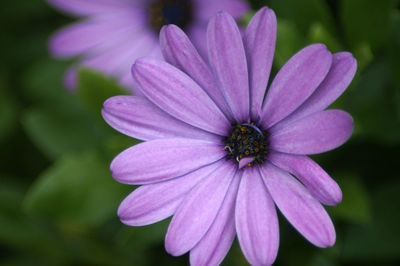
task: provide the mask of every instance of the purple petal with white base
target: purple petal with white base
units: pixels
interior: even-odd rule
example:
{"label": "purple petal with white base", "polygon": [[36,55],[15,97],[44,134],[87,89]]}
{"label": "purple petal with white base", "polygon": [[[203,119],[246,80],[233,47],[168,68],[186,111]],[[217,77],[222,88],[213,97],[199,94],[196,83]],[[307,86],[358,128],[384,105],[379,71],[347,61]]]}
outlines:
{"label": "purple petal with white base", "polygon": [[231,16],[223,12],[219,12],[214,18],[210,20],[207,31],[207,41],[210,64],[217,81],[217,83],[231,109],[234,116],[237,122],[244,122],[248,120],[249,116],[249,84],[246,57],[242,40],[241,34],[235,22]]}
{"label": "purple petal with white base", "polygon": [[236,229],[240,246],[247,260],[253,265],[271,265],[276,259],[279,243],[279,234],[278,221],[275,207],[270,195],[263,183],[263,181],[257,169],[248,169],[243,173],[237,197],[235,215]]}
{"label": "purple petal with white base", "polygon": [[270,148],[276,151],[295,154],[315,154],[325,152],[333,149],[343,144],[351,135],[353,128],[353,118],[347,113],[340,110],[328,110],[313,114],[302,119],[296,121],[277,131],[271,131],[270,141],[271,143]]}
{"label": "purple petal with white base", "polygon": [[212,224],[220,209],[236,171],[234,164],[224,163],[195,187],[184,200],[182,204],[176,212],[171,222],[166,235],[165,241],[165,245],[167,252],[175,256],[184,254],[196,245],[206,233]]}
{"label": "purple petal with white base", "polygon": [[212,163],[222,158],[225,154],[220,145],[200,140],[186,139],[180,139],[164,139],[154,140],[142,143],[127,149],[115,157],[111,164],[111,171],[114,178],[121,183],[130,184],[149,184],[167,180],[186,174],[201,167]]}
{"label": "purple petal with white base", "polygon": [[236,234],[235,225],[235,220],[231,218],[234,217],[236,196],[241,178],[241,174],[239,172],[233,179],[219,212],[212,225],[200,241],[190,252],[190,265],[219,265],[227,254],[231,246]]}
{"label": "purple petal with white base", "polygon": [[244,38],[244,42],[246,53],[249,72],[250,92],[251,116],[253,120],[257,120],[260,114],[265,92],[267,87],[269,77],[274,55],[275,47],[277,22],[274,12],[270,9],[264,7],[257,12],[247,27]]}
{"label": "purple petal with white base", "polygon": [[310,242],[319,247],[328,247],[334,245],[336,238],[336,234],[331,220],[327,213],[320,203],[308,192],[306,188],[287,173],[270,164],[267,164],[261,167],[261,173],[264,181],[276,205],[289,222]]}
{"label": "purple petal with white base", "polygon": [[294,155],[275,152],[271,152],[268,157],[268,160],[272,162],[276,166],[296,176],[306,187],[312,195],[322,203],[331,206],[339,204],[342,199],[342,193],[340,188],[336,182],[315,162],[306,156],[300,155]]}
{"label": "purple petal with white base", "polygon": [[134,191],[127,197],[123,200],[118,209],[118,215],[123,223],[133,226],[139,226],[151,224],[162,220],[174,214],[177,209],[189,191],[200,181],[221,166],[221,162],[220,161],[189,173],[187,175],[163,182],[141,186]]}
{"label": "purple petal with white base", "polygon": [[179,119],[192,125],[216,134],[225,135],[230,125],[227,119],[207,94],[203,91],[199,85],[192,80],[189,76],[166,63],[160,62],[156,60],[146,59],[138,59],[133,68],[133,76],[136,82],[145,96],[162,109],[171,115]]}
{"label": "purple petal with white base", "polygon": [[207,140],[220,143],[220,137],[214,134],[207,132],[178,120],[164,112],[144,97],[130,96],[115,96],[105,101],[102,113],[104,120],[115,129],[122,133],[137,139],[148,140],[167,138],[185,137],[187,138]]}
{"label": "purple petal with white base", "polygon": [[332,55],[327,49],[325,45],[319,44],[315,44],[304,48],[293,56],[282,68],[274,79],[268,91],[262,110],[260,124],[265,128],[269,128],[284,118],[298,108],[314,91],[324,79],[330,69],[332,60]]}

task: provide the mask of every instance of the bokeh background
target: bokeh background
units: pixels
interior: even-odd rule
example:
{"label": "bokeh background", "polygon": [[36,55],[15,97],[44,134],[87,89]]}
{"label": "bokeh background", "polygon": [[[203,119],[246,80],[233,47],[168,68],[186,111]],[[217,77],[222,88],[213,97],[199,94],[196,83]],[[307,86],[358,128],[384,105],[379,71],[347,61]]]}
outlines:
{"label": "bokeh background", "polygon": [[[51,59],[47,50],[47,41],[53,32],[74,20],[52,9],[42,0],[13,0],[2,2],[0,12],[0,148],[0,265],[188,265],[188,256],[174,258],[166,253],[163,246],[164,235],[169,221],[138,228],[123,226],[116,216],[117,205],[133,188],[113,181],[109,171],[109,162],[118,152],[137,142],[116,132],[107,126],[100,116],[101,103],[109,96],[124,93],[113,80],[88,70],[80,70],[78,90],[74,93],[67,92],[62,86],[62,74],[70,62]],[[356,121],[353,137],[342,147],[322,155],[313,156],[341,186],[344,196],[341,205],[328,208],[337,229],[337,244],[330,249],[319,249],[308,243],[280,216],[281,245],[275,265],[400,265],[400,22],[400,5],[398,0],[251,0],[253,10],[265,5],[272,7],[278,16],[278,37],[274,68],[275,73],[290,56],[305,45],[315,42],[324,42],[332,52],[344,50],[351,51],[357,59],[359,66],[357,74],[350,87],[334,105],[351,113]],[[236,240],[223,265],[247,265]],[[250,18],[250,14],[243,18],[243,25]]]}

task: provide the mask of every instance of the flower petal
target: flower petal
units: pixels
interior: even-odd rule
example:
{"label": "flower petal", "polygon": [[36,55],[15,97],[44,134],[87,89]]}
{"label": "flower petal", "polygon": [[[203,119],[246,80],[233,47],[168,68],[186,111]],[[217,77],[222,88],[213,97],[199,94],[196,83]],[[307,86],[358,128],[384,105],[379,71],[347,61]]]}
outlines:
{"label": "flower petal", "polygon": [[332,246],[335,242],[336,236],[333,224],[328,214],[319,202],[312,196],[310,194],[305,187],[289,174],[270,164],[266,164],[260,169],[265,183],[274,201],[282,213],[293,226],[309,241],[313,244],[319,247],[327,247]]}
{"label": "flower petal", "polygon": [[138,59],[132,68],[133,76],[136,82],[140,87],[144,95],[163,110],[177,118],[192,125],[216,134],[225,135],[229,129],[230,123],[208,95],[189,77],[184,73],[170,65],[164,62],[150,59]]}
{"label": "flower petal", "polygon": [[184,254],[196,245],[206,233],[212,224],[219,211],[226,194],[236,172],[236,167],[229,162],[225,161],[222,165],[190,191],[190,192],[176,212],[169,226],[165,240],[165,245],[167,252],[175,256]]}
{"label": "flower petal", "polygon": [[262,104],[267,86],[273,60],[275,48],[277,24],[275,13],[271,9],[264,7],[257,12],[253,17],[247,27],[244,38],[244,42],[249,72],[251,114],[253,122],[260,115]]}
{"label": "flower petal", "polygon": [[236,196],[240,181],[240,175],[236,174],[231,183],[223,203],[212,225],[204,236],[200,241],[190,252],[190,265],[219,265],[227,254],[235,237],[235,224],[234,217]]}
{"label": "flower petal", "polygon": [[164,138],[171,138],[182,137],[212,141],[218,143],[220,142],[221,137],[211,133],[207,132],[178,120],[164,112],[144,97],[130,96],[115,96],[105,101],[102,112],[103,117],[106,122],[115,129],[131,137],[144,140],[150,140]]}
{"label": "flower petal", "polygon": [[198,19],[204,21],[208,21],[216,13],[223,10],[229,13],[235,18],[240,18],[244,13],[250,9],[248,3],[242,0],[217,0],[219,1],[211,0],[196,0],[192,2],[195,4],[195,9],[196,11],[194,15]]}
{"label": "flower petal", "polygon": [[319,44],[314,44],[302,49],[291,58],[282,68],[275,77],[267,94],[264,105],[262,109],[261,120],[260,122],[264,128],[268,128],[281,120],[298,108],[314,91],[323,80],[331,67],[332,55],[327,49],[325,45]]}
{"label": "flower petal", "polygon": [[313,154],[325,152],[341,145],[350,137],[353,129],[353,118],[347,113],[340,110],[328,110],[316,113],[296,121],[277,131],[271,131],[270,142],[270,148],[274,150],[286,153],[301,154]]}
{"label": "flower petal", "polygon": [[131,3],[124,0],[105,0],[101,1],[91,0],[47,0],[48,3],[55,7],[67,12],[71,13],[75,15],[91,15],[105,13],[110,13],[127,9],[132,8],[133,5]]}
{"label": "flower petal", "polygon": [[192,172],[182,177],[154,184],[140,186],[121,202],[118,210],[118,214],[122,222],[128,225],[135,226],[140,226],[154,223],[164,219],[170,216],[174,213],[190,190],[201,180],[221,166],[224,161],[220,161]]}
{"label": "flower petal", "polygon": [[302,118],[308,115],[325,109],[339,97],[346,89],[352,80],[356,72],[357,62],[350,52],[341,52],[339,53],[333,54],[332,66],[324,80],[309,98],[294,112],[275,126],[281,128],[294,121]]}
{"label": "flower petal", "polygon": [[235,215],[236,229],[240,246],[247,260],[253,265],[271,265],[276,259],[279,243],[279,229],[277,216],[275,207],[271,198],[264,184],[257,168],[249,169],[244,170],[240,185],[236,202],[236,210]]}
{"label": "flower petal", "polygon": [[114,178],[119,182],[129,184],[148,184],[163,181],[184,175],[203,166],[213,163],[226,155],[221,146],[216,144],[204,141],[189,139],[177,139],[163,139],[144,142],[127,149],[115,157],[111,164],[111,171]]}
{"label": "flower petal", "polygon": [[219,90],[210,69],[199,54],[184,32],[178,27],[174,25],[169,25],[162,28],[160,34],[160,44],[162,52],[166,61],[178,68],[187,74],[198,84],[203,88],[210,97],[224,113],[231,122],[232,120],[232,114],[222,94]]}
{"label": "flower petal", "polygon": [[233,18],[227,12],[219,12],[209,21],[207,32],[207,41],[209,57],[209,61],[218,85],[227,102],[230,107],[237,122],[244,122],[249,120],[249,85],[247,67],[246,57],[241,34]]}
{"label": "flower petal", "polygon": [[342,201],[342,193],[340,188],[336,182],[315,162],[306,156],[300,155],[294,155],[272,152],[268,156],[268,160],[281,169],[290,173],[297,177],[306,187],[314,197],[324,204],[329,205],[336,205]]}

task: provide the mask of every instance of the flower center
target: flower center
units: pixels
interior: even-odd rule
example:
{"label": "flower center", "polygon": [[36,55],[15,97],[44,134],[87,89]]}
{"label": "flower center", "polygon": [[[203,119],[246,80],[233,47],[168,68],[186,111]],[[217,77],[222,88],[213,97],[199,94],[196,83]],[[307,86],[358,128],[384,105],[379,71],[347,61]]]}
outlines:
{"label": "flower center", "polygon": [[190,0],[154,0],[150,2],[149,11],[149,22],[151,27],[158,33],[162,26],[169,24],[174,24],[183,29],[190,23],[192,16],[192,5]]}
{"label": "flower center", "polygon": [[268,132],[260,130],[255,124],[254,122],[250,123],[237,124],[233,126],[229,136],[225,138],[225,144],[224,150],[227,151],[227,159],[231,159],[235,161],[240,164],[242,160],[246,162],[247,166],[251,166],[255,164],[261,164],[265,161],[268,150]]}

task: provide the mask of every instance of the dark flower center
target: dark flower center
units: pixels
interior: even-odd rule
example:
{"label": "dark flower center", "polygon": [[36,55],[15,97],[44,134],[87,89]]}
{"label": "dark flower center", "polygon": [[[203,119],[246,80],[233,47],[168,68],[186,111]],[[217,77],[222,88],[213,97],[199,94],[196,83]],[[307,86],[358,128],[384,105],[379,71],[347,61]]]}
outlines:
{"label": "dark flower center", "polygon": [[249,123],[237,124],[233,126],[229,136],[225,138],[225,144],[224,150],[227,151],[227,159],[231,159],[238,163],[243,159],[248,158],[254,159],[249,161],[248,166],[251,166],[257,164],[261,164],[265,161],[268,151],[268,132],[260,130],[253,122]]}
{"label": "dark flower center", "polygon": [[192,4],[190,0],[154,0],[150,2],[149,11],[149,22],[151,27],[158,33],[162,26],[169,24],[174,24],[183,29],[190,23],[192,16]]}

